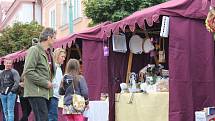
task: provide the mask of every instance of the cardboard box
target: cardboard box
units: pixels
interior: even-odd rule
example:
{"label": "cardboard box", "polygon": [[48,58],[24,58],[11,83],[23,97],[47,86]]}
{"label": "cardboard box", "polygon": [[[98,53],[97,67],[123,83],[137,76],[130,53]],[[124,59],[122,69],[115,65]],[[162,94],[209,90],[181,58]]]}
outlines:
{"label": "cardboard box", "polygon": [[215,114],[211,115],[207,115],[205,111],[196,111],[195,114],[195,121],[215,121]]}

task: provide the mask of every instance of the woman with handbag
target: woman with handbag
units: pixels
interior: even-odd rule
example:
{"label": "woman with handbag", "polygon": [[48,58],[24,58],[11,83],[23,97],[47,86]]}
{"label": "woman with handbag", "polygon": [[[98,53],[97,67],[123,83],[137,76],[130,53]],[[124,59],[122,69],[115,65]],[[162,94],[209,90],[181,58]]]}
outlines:
{"label": "woman with handbag", "polygon": [[70,59],[67,64],[66,67],[65,74],[62,81],[61,86],[59,91],[60,95],[65,95],[64,98],[64,102],[63,113],[67,120],[68,121],[84,121],[84,118],[83,113],[88,104],[88,89],[87,84],[85,78],[81,75],[80,74],[80,64],[78,60],[74,59]]}

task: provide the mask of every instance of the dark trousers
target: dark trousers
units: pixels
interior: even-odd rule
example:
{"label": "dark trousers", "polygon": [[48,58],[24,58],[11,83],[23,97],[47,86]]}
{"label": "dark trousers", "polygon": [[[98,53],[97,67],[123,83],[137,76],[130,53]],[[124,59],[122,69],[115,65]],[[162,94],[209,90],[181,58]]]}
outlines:
{"label": "dark trousers", "polygon": [[31,106],[28,99],[29,98],[23,97],[20,96],[19,99],[20,97],[20,102],[22,110],[22,119],[21,117],[20,121],[28,121],[28,118],[30,114],[32,109],[31,110]]}
{"label": "dark trousers", "polygon": [[42,97],[28,97],[28,101],[29,99],[30,104],[35,116],[35,121],[48,121],[48,100]]}

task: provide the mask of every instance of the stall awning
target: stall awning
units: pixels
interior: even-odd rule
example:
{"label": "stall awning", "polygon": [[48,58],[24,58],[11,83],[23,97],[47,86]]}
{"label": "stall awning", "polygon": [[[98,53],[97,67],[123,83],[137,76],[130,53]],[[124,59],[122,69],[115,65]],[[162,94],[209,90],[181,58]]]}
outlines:
{"label": "stall awning", "polygon": [[163,15],[172,16],[177,16],[195,19],[205,19],[207,15],[209,6],[210,4],[209,0],[171,0],[169,1],[164,3],[148,8],[146,8],[142,10],[136,12],[120,21],[104,26],[102,30],[105,31],[107,37],[109,37],[111,36],[111,32],[116,33],[118,33],[120,28],[123,31],[125,31],[125,27],[128,25],[132,32],[135,28],[135,24],[138,24],[142,29],[144,26],[144,20],[150,26],[152,26],[154,22],[159,22],[159,16]]}
{"label": "stall awning", "polygon": [[24,60],[26,54],[26,50],[21,50],[16,52],[15,52],[7,55],[0,58],[0,65],[4,60],[5,58],[9,58],[13,60],[14,62],[18,62],[19,61]]}
{"label": "stall awning", "polygon": [[[104,33],[101,30],[102,27],[111,23],[112,22],[105,22],[89,29],[78,33],[74,33],[62,38],[56,40],[56,41],[53,46],[55,48],[61,47],[62,48],[70,47],[72,44],[73,43],[74,43],[77,38],[89,40],[94,41],[102,41],[104,37]],[[27,53],[27,50],[21,50],[16,52],[15,52],[7,55],[0,58],[0,62],[1,64],[4,59],[5,58],[9,58],[13,60],[14,62],[18,62],[22,60],[24,60],[25,57]]]}
{"label": "stall awning", "polygon": [[53,47],[55,48],[60,47],[66,48],[68,46],[69,48],[72,44],[73,43],[74,43],[77,38],[88,40],[95,41],[102,41],[104,37],[104,33],[101,31],[102,27],[111,23],[112,22],[106,21],[108,22],[105,22],[94,27],[89,29],[90,30],[85,30],[85,31],[69,35],[65,37],[60,39],[54,43]]}

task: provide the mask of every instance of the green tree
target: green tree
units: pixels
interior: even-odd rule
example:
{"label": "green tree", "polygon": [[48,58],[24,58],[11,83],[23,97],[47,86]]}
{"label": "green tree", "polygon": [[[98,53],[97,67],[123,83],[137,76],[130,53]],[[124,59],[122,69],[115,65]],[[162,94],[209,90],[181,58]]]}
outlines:
{"label": "green tree", "polygon": [[95,24],[107,21],[118,21],[129,15],[138,10],[155,5],[163,2],[167,0],[86,0],[82,3],[84,3],[85,7],[84,11],[86,16],[92,19],[92,20],[90,24],[94,25]]}
{"label": "green tree", "polygon": [[164,2],[168,0],[141,0],[142,2],[140,6],[140,8],[145,8],[153,6]]}
{"label": "green tree", "polygon": [[12,53],[16,51],[29,48],[31,45],[31,40],[34,38],[38,38],[41,31],[42,31],[43,27],[36,22],[27,23],[25,24],[18,22],[16,23],[14,23],[13,26],[9,26],[2,31],[0,37],[0,56],[6,55],[7,54]]}

